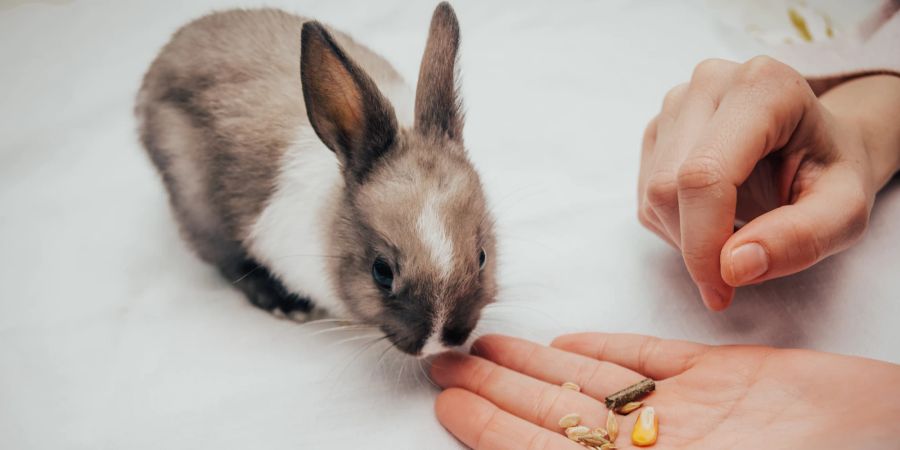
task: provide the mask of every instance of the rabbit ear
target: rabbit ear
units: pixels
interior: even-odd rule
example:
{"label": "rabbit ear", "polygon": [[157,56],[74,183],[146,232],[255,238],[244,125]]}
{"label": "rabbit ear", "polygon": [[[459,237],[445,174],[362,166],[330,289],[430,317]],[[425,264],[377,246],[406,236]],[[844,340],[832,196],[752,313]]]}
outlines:
{"label": "rabbit ear", "polygon": [[373,81],[344,53],[327,30],[318,22],[313,21],[303,24],[301,35],[301,77],[303,94],[308,117],[316,133],[326,146],[336,153],[347,177],[358,181],[363,179],[375,162],[392,147],[397,137],[397,120],[392,106],[382,95]]}
{"label": "rabbit ear", "polygon": [[462,109],[457,90],[457,61],[459,42],[459,25],[452,7],[445,1],[438,5],[433,14],[427,43],[421,64],[415,100],[415,129],[425,134],[435,134],[448,137],[454,140],[462,141],[463,117]]}

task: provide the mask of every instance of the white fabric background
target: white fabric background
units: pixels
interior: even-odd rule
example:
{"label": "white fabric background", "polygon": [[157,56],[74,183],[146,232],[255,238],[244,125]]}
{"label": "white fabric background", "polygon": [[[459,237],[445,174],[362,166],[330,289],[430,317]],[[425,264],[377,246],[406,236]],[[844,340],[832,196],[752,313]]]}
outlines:
{"label": "white fabric background", "polygon": [[[418,363],[377,347],[361,353],[364,332],[323,332],[330,324],[302,326],[273,318],[249,306],[240,295],[188,251],[178,237],[160,182],[136,140],[131,108],[143,71],[177,26],[213,8],[233,6],[227,2],[119,1],[29,3],[0,1],[0,394],[0,449],[457,448],[459,444],[441,428],[431,413],[436,390],[425,380]],[[755,43],[723,25],[703,4],[659,1],[555,2],[553,6],[512,1],[459,1],[454,4],[462,25],[463,88],[468,111],[466,139],[499,216],[503,294],[480,331],[502,331],[545,342],[560,333],[584,330],[636,332],[715,343],[752,343],[810,348],[900,361],[900,302],[897,257],[900,253],[900,190],[896,181],[880,195],[867,236],[854,248],[799,275],[739,291],[733,306],[723,314],[705,311],[678,255],[637,224],[635,186],[642,131],[670,87],[689,78],[693,65],[707,57],[745,59],[760,50]],[[415,80],[433,3],[409,1],[322,1],[268,1],[331,22],[384,55],[410,80]]]}

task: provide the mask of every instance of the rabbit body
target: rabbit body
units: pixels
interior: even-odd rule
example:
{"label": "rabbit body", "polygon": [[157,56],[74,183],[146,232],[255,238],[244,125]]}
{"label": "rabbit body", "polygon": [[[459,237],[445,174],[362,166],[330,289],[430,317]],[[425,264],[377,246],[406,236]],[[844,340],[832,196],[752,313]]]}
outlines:
{"label": "rabbit body", "polygon": [[[183,236],[202,259],[214,265],[258,307],[303,320],[316,308],[380,327],[400,349],[417,355],[458,343],[474,326],[483,305],[494,298],[493,261],[484,262],[485,249],[493,250],[493,233],[478,177],[465,155],[461,137],[462,116],[455,95],[455,65],[458,30],[452,10],[444,3],[436,9],[416,96],[389,62],[346,35],[305,18],[274,9],[225,11],[205,16],[179,29],[153,62],[139,91],[136,109],[141,140],[163,180]],[[447,295],[448,287],[461,292]],[[457,254],[464,244],[466,256]]]}

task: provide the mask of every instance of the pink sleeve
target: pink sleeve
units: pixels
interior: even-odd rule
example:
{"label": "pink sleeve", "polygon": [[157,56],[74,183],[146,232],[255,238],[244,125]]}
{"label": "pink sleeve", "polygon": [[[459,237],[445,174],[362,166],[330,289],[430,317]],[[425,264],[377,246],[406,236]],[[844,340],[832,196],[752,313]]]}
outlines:
{"label": "pink sleeve", "polygon": [[818,95],[844,81],[861,76],[882,73],[900,75],[900,6],[900,2],[891,1],[886,3],[883,9],[863,25],[868,28],[861,31],[867,36],[862,42],[835,42],[828,45],[782,48],[773,56],[795,68],[807,78]]}

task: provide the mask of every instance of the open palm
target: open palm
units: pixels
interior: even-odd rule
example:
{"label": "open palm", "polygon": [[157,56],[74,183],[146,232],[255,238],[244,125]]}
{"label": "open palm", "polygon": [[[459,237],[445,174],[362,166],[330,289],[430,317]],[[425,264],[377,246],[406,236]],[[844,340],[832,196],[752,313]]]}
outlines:
{"label": "open palm", "polygon": [[[646,405],[655,407],[660,422],[657,449],[705,449],[900,448],[900,366],[867,359],[800,350],[786,350],[754,346],[713,346],[641,336],[590,333],[562,336],[547,347],[508,336],[486,336],[475,343],[471,355],[447,353],[433,361],[432,378],[446,390],[437,399],[436,410],[439,421],[466,445],[477,450],[523,449],[534,450],[575,450],[584,448],[563,436],[557,422],[564,415],[575,411],[582,416],[582,423],[590,427],[604,426],[607,413],[603,398],[646,377],[657,380],[657,390],[644,400]],[[632,448],[630,432],[638,413],[619,418],[620,435],[615,444],[621,449]],[[581,393],[559,387],[568,380],[581,385]]]}

